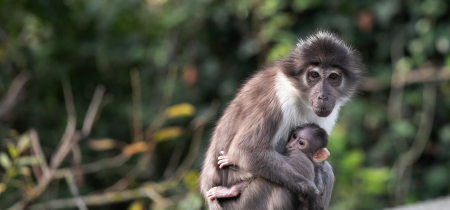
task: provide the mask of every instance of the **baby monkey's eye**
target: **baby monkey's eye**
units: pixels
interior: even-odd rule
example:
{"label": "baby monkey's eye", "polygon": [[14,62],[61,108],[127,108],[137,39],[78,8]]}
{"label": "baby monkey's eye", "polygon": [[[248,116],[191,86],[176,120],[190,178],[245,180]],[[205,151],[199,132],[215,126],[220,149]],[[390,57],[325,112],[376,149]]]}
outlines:
{"label": "baby monkey's eye", "polygon": [[300,139],[299,144],[303,146],[304,144],[305,143],[301,140]]}
{"label": "baby monkey's eye", "polygon": [[297,138],[297,134],[294,133],[293,136],[294,140],[295,139]]}

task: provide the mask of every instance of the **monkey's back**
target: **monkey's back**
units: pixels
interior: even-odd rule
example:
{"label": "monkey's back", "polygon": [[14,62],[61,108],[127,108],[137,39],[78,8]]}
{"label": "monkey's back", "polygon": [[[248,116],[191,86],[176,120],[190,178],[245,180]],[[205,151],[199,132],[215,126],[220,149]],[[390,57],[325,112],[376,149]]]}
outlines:
{"label": "monkey's back", "polygon": [[[248,163],[239,162],[240,160],[232,151],[228,151],[232,143],[236,144],[235,139],[239,139],[239,135],[242,135],[242,127],[258,127],[257,132],[253,136],[260,136],[263,138],[247,139],[249,141],[256,141],[251,143],[266,147],[270,147],[270,141],[275,134],[278,128],[278,124],[282,116],[277,100],[275,90],[273,89],[276,71],[269,67],[259,71],[254,75],[241,87],[236,96],[230,103],[219,120],[211,138],[210,143],[202,169],[201,176],[215,177],[215,180],[206,180],[207,183],[213,181],[213,185],[205,184],[209,187],[218,186],[230,186],[244,179],[249,179],[248,175],[235,170],[223,169],[218,169],[217,159],[220,155],[220,151],[225,151],[229,157],[239,165],[243,167]],[[257,151],[244,151],[250,155]],[[201,187],[204,180],[201,177],[200,181]],[[202,193],[206,193],[207,189],[201,189]]]}

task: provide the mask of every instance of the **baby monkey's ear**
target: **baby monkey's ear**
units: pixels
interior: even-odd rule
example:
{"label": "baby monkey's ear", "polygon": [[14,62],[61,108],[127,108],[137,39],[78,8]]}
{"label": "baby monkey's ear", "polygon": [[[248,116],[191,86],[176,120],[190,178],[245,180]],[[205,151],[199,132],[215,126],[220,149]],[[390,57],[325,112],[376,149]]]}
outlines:
{"label": "baby monkey's ear", "polygon": [[314,162],[319,162],[323,161],[329,157],[330,156],[330,152],[325,148],[321,148],[323,149],[320,149],[313,154],[312,158]]}

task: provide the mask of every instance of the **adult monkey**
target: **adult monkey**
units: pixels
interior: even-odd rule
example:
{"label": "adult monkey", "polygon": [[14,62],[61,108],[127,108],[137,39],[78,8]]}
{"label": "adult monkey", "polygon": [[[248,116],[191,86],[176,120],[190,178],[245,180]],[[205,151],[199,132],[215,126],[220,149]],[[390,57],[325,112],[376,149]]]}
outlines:
{"label": "adult monkey", "polygon": [[[307,192],[315,191],[314,195],[306,198],[310,210],[323,209],[320,193],[332,193],[319,191],[313,182],[305,185],[297,184],[304,178],[294,170],[281,155],[284,151],[290,131],[299,125],[307,123],[315,123],[330,133],[337,119],[340,107],[347,102],[356,91],[363,79],[364,68],[357,52],[348,46],[338,37],[328,32],[319,31],[304,40],[300,40],[295,49],[291,54],[258,72],[246,82],[229,105],[215,128],[206,156],[200,176],[200,189],[205,199],[208,190],[216,186],[223,186],[230,187],[247,178],[248,174],[239,171],[247,171],[288,189],[296,194],[305,196]],[[291,202],[282,197],[275,197],[270,195],[253,198],[248,194],[245,200],[241,197],[228,199],[218,199],[212,202],[207,199],[210,210],[221,209],[224,205],[228,209],[242,209],[250,202],[266,203],[267,209],[273,209],[279,202]],[[217,163],[220,151],[224,151],[242,170],[233,170],[228,167],[220,170]],[[316,179],[316,183],[323,180]],[[251,188],[245,190],[251,192]]]}

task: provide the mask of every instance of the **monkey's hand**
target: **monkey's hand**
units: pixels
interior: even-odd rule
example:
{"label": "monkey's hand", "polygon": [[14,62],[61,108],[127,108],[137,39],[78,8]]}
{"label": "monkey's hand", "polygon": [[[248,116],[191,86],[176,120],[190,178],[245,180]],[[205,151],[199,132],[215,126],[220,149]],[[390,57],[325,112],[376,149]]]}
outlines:
{"label": "monkey's hand", "polygon": [[218,164],[220,169],[221,169],[226,166],[233,165],[234,165],[228,157],[229,156],[225,156],[224,153],[224,151],[221,151],[221,153],[222,155],[218,157],[218,161],[219,159]]}
{"label": "monkey's hand", "polygon": [[323,205],[321,195],[320,197],[318,192],[316,193],[313,194],[315,195],[310,195],[307,199],[308,206],[308,210],[323,210],[325,209]]}
{"label": "monkey's hand", "polygon": [[302,201],[306,200],[306,202],[308,206],[308,210],[324,210],[324,207],[322,203],[322,198],[320,195],[320,193],[316,186],[311,182],[312,183],[309,183],[304,186],[305,190],[303,191],[308,192],[304,197],[302,196],[300,196]]}
{"label": "monkey's hand", "polygon": [[320,200],[322,199],[318,198],[317,202],[314,202],[308,201],[308,210],[325,210],[325,209],[322,204]]}

